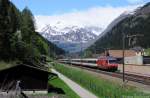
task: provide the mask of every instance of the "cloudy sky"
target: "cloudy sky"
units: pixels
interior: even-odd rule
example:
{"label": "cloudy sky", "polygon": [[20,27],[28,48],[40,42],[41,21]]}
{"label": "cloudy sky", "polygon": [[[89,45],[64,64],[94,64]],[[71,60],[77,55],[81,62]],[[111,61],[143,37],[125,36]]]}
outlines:
{"label": "cloudy sky", "polygon": [[10,1],[14,2],[17,7],[21,10],[26,6],[32,11],[35,17],[36,21],[36,26],[38,31],[40,31],[45,25],[49,24],[53,26],[58,26],[56,27],[62,28],[66,26],[70,26],[74,25],[81,26],[98,26],[104,28],[106,28],[108,24],[122,13],[126,11],[131,11],[140,6],[148,2],[150,2],[150,0],[12,0]]}

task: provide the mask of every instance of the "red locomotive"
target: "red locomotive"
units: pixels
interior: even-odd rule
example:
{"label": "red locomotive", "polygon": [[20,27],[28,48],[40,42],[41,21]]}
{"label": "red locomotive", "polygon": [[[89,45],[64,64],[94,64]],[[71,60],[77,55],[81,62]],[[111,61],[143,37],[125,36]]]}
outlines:
{"label": "red locomotive", "polygon": [[98,68],[106,70],[111,70],[116,71],[118,67],[117,61],[116,58],[108,56],[102,56],[104,57],[99,57],[97,61],[96,62]]}

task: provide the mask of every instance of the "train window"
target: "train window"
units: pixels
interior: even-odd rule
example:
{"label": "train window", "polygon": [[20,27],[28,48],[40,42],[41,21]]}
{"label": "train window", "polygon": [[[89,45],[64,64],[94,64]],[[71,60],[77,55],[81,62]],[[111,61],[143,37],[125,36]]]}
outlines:
{"label": "train window", "polygon": [[96,63],[96,61],[88,61],[88,63]]}

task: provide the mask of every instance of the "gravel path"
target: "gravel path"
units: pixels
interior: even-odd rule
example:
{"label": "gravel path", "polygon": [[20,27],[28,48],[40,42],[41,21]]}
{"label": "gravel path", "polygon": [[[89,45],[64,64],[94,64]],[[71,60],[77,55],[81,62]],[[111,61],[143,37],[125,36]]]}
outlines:
{"label": "gravel path", "polygon": [[83,88],[79,85],[65,76],[58,72],[54,69],[52,69],[52,72],[56,73],[59,77],[61,79],[75,92],[82,98],[99,98],[87,90]]}

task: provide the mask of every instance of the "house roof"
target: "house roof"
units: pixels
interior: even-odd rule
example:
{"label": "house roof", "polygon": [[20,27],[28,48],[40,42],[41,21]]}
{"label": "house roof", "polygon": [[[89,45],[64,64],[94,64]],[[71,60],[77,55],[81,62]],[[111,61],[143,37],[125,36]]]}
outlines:
{"label": "house roof", "polygon": [[35,69],[41,71],[45,72],[50,73],[48,70],[48,68],[44,66],[41,66],[37,67],[39,66],[35,66],[24,64],[11,64],[13,65],[8,64],[5,66],[0,67],[0,71],[2,71],[13,68],[21,66],[26,66],[26,67]]}
{"label": "house roof", "polygon": [[5,71],[12,68],[24,66],[30,68],[41,71],[45,73],[50,74],[53,76],[57,76],[57,74],[50,72],[47,67],[38,67],[25,64],[17,64],[15,65],[11,65],[13,66],[6,67],[2,69],[0,69],[0,72]]}
{"label": "house roof", "polygon": [[[123,51],[121,50],[109,50],[109,54],[112,56],[117,57],[122,57],[123,55]],[[137,53],[133,50],[125,50],[125,55],[124,53],[125,57],[135,56],[136,54]]]}
{"label": "house roof", "polygon": [[15,62],[8,62],[0,61],[0,71],[11,68],[17,66],[17,63]]}
{"label": "house roof", "polygon": [[143,51],[143,48],[141,47],[133,47],[135,48],[130,48],[133,50],[137,52]]}
{"label": "house roof", "polygon": [[[109,51],[109,55],[114,57],[121,58],[123,55],[123,50],[107,50]],[[135,56],[136,55],[136,51],[132,50],[125,50],[125,57]],[[108,51],[104,51],[106,52],[101,54],[102,55],[106,55],[104,54]]]}

